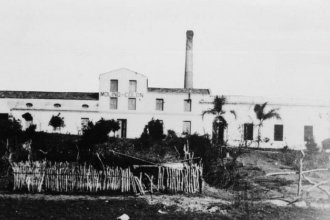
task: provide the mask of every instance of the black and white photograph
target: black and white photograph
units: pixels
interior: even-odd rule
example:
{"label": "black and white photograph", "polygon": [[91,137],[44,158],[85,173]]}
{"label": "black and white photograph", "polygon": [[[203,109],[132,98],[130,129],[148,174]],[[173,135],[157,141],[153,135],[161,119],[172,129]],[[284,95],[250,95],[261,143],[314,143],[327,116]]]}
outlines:
{"label": "black and white photograph", "polygon": [[199,220],[206,219],[229,220],[233,219],[325,220],[330,218],[330,1],[325,0],[75,0],[0,0],[0,219],[20,220],[27,219],[93,219],[119,220],[150,219]]}

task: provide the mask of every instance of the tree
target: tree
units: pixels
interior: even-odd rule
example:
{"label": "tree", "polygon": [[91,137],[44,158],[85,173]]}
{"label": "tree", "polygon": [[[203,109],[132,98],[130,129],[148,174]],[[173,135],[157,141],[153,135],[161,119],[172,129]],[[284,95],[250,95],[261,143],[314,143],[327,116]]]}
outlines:
{"label": "tree", "polygon": [[[226,112],[226,111],[223,110],[223,107],[226,103],[227,102],[225,97],[224,96],[218,97],[220,96],[215,96],[213,103],[213,107],[207,110],[203,111],[202,116],[203,118],[206,114],[210,114],[215,115],[213,122],[212,142],[216,145],[218,145],[222,146],[224,143],[224,130],[228,127],[228,123],[224,116]],[[235,111],[231,110],[230,113],[232,113],[235,117],[236,119],[236,115]]]}
{"label": "tree", "polygon": [[261,127],[262,127],[265,120],[268,120],[273,118],[280,119],[282,119],[281,118],[278,112],[276,112],[280,109],[272,109],[267,112],[265,112],[265,107],[267,106],[267,102],[266,102],[262,104],[256,104],[254,108],[254,112],[256,113],[256,116],[259,121],[258,125],[258,135],[257,139],[258,147],[260,146],[261,138]]}
{"label": "tree", "polygon": [[148,122],[148,127],[149,135],[150,135],[152,139],[157,140],[159,140],[163,138],[164,137],[163,130],[163,123],[159,120],[154,120],[152,117],[152,120]]}
{"label": "tree", "polygon": [[110,120],[106,120],[102,118],[100,120],[95,123],[95,125],[94,126],[93,122],[88,122],[87,126],[83,129],[83,135],[82,139],[85,144],[95,144],[104,142],[108,139],[108,135],[110,132],[114,132],[118,131],[120,127],[118,122],[112,119]]}
{"label": "tree", "polygon": [[[10,162],[12,161],[12,150],[10,149],[10,145],[12,146],[14,145],[15,146],[18,141],[19,136],[22,134],[22,127],[19,120],[17,120],[14,118],[8,118],[4,119],[0,119],[0,150],[1,156],[5,156],[3,157]],[[12,142],[15,144],[11,144]]]}
{"label": "tree", "polygon": [[64,120],[64,118],[62,117],[60,117],[60,113],[56,116],[53,115],[51,118],[49,122],[49,126],[52,126],[54,131],[63,127],[65,127]]}
{"label": "tree", "polygon": [[27,121],[33,121],[33,118],[31,114],[27,112],[23,114],[22,117]]}

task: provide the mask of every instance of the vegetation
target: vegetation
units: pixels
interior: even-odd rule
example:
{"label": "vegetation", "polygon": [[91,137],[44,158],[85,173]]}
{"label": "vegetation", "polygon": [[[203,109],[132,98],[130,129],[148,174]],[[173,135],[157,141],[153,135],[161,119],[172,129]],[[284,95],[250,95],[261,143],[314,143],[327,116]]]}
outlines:
{"label": "vegetation", "polygon": [[33,121],[33,118],[31,114],[27,112],[28,113],[25,113],[21,116],[27,121]]}
{"label": "vegetation", "polygon": [[262,104],[256,104],[254,108],[254,111],[258,120],[259,120],[258,127],[258,134],[257,141],[258,147],[260,147],[261,137],[261,129],[263,125],[264,121],[274,118],[278,119],[282,119],[281,118],[278,112],[277,113],[278,109],[272,109],[267,112],[265,112],[265,109],[267,105],[267,102],[266,102]]}
{"label": "vegetation", "polygon": [[141,148],[148,148],[154,144],[157,143],[159,143],[165,136],[163,133],[163,124],[160,120],[152,118],[144,128],[144,129],[139,139],[141,144],[141,145],[138,146]]}
{"label": "vegetation", "polygon": [[[203,118],[206,114],[210,114],[215,115],[212,128],[213,128],[212,139],[213,144],[221,147],[224,143],[224,130],[228,127],[228,123],[224,116],[226,112],[223,108],[226,103],[226,99],[224,96],[218,97],[220,96],[216,96],[214,99],[213,103],[213,107],[205,111],[203,111],[202,116]],[[232,110],[230,112],[236,117],[236,113]]]}
{"label": "vegetation", "polygon": [[64,120],[64,118],[62,117],[60,117],[60,113],[56,116],[53,115],[50,120],[49,122],[49,126],[52,126],[54,131],[58,129],[62,129],[61,128],[65,127]]}

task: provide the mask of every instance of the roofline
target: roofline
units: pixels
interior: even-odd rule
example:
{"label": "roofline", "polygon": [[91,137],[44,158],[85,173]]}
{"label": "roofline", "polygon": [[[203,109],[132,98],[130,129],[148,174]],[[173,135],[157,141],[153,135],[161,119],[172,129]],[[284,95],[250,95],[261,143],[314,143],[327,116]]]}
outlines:
{"label": "roofline", "polygon": [[141,73],[137,72],[125,67],[121,67],[123,68],[118,68],[110,71],[99,74],[99,80],[101,76],[107,74],[115,72],[122,70],[126,70],[137,74],[141,75],[146,78],[147,78],[147,76]]}

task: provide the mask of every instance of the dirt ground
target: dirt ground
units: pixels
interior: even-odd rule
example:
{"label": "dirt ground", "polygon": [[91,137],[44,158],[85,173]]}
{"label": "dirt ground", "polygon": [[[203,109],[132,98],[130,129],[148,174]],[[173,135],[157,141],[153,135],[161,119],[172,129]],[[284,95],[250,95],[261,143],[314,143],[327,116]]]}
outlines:
{"label": "dirt ground", "polygon": [[[326,194],[317,189],[309,193],[304,193],[301,199],[296,196],[297,190],[297,175],[265,176],[268,172],[293,171],[292,167],[287,166],[276,159],[277,152],[261,152],[255,151],[250,154],[243,154],[237,160],[244,165],[239,169],[240,177],[237,183],[236,189],[217,189],[204,183],[203,194],[191,195],[178,194],[174,195],[157,194],[140,196],[98,195],[55,195],[14,193],[6,191],[0,191],[0,219],[113,219],[125,213],[132,219],[245,219],[314,219],[323,220],[330,219],[330,200]],[[316,181],[323,180],[330,180],[329,172],[310,175],[310,178]],[[311,185],[303,181],[304,185],[303,192]]]}
{"label": "dirt ground", "polygon": [[113,219],[125,213],[132,219],[307,219],[314,219],[325,220],[329,218],[330,209],[321,209],[305,208],[293,206],[281,206],[270,203],[257,203],[245,202],[235,203],[235,201],[231,201],[205,196],[163,195],[130,196],[105,196],[71,195],[54,195],[32,194],[17,194],[2,192],[0,195],[0,219]]}

